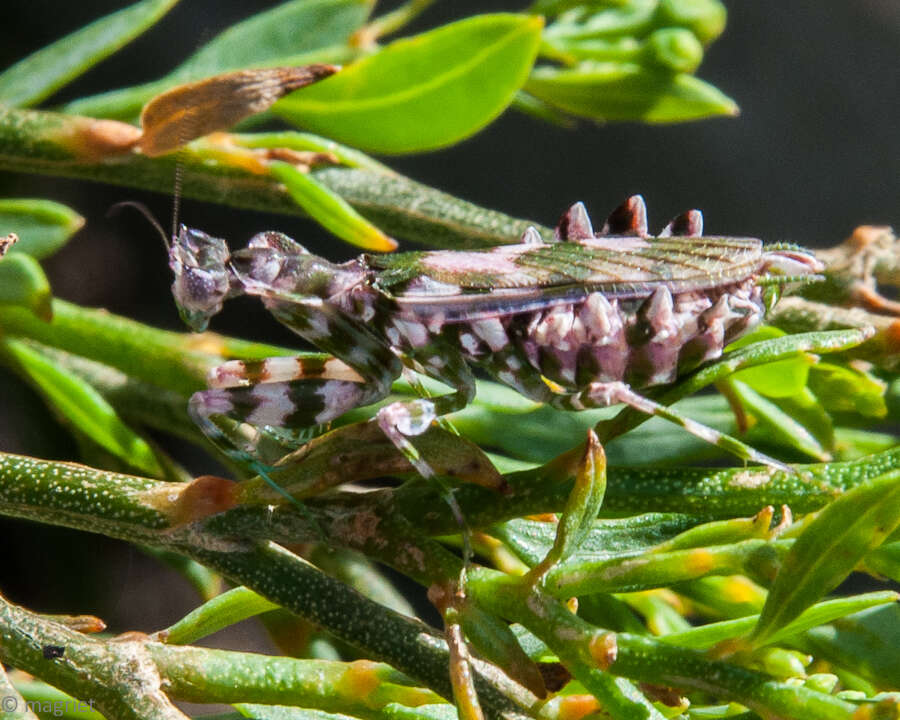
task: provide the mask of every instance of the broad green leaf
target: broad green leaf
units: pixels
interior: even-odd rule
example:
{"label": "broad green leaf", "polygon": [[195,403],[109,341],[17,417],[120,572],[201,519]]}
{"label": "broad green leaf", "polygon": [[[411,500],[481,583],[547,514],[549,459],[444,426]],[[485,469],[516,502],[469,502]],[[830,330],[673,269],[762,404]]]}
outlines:
{"label": "broad green leaf", "polygon": [[571,69],[539,68],[533,72],[524,89],[536,97],[573,115],[599,121],[642,121],[650,123],[671,123],[723,115],[735,115],[738,111],[737,105],[719,90],[694,76],[682,73],[674,74],[649,69],[635,63],[601,62],[586,61]]}
{"label": "broad green leaf", "polygon": [[[648,550],[699,524],[703,519],[696,516],[673,513],[647,513],[626,518],[606,519],[597,520],[578,550],[579,557],[601,558],[634,555],[641,551]],[[503,541],[515,555],[528,565],[535,565],[550,550],[555,540],[556,523],[522,519],[514,519],[492,527],[491,535]]]}
{"label": "broad green leaf", "polygon": [[19,305],[27,308],[44,321],[49,321],[52,315],[51,303],[52,299],[50,287],[46,277],[38,262],[31,256],[21,253],[7,255],[0,259],[0,304]]}
{"label": "broad green leaf", "polygon": [[181,81],[200,78],[230,70],[269,66],[302,64],[288,61],[295,57],[332,45],[344,45],[369,16],[374,5],[374,0],[293,0],[259,13],[229,28],[205,45],[174,71],[173,75]]}
{"label": "broad green leaf", "polygon": [[757,645],[763,644],[817,600],[838,585],[854,568],[869,550],[877,547],[900,523],[900,471],[893,471],[852,490],[825,507],[794,542],[776,577],[751,639]]}
{"label": "broad green leaf", "polygon": [[398,153],[422,151],[447,146],[476,132],[502,112],[525,80],[536,56],[542,27],[541,18],[510,14],[492,14],[469,18],[408,39],[398,40],[315,87],[287,96],[273,106],[273,111],[291,123],[368,151]]}
{"label": "broad green leaf", "polygon": [[805,353],[800,353],[794,358],[760,365],[738,371],[730,379],[741,381],[762,395],[772,398],[790,397],[802,391],[806,385],[808,379],[810,367],[815,363],[815,357]]}
{"label": "broad green leaf", "polygon": [[[730,378],[742,381],[758,392],[768,397],[789,397],[799,392],[806,386],[809,366],[815,362],[815,356],[797,349],[796,356],[783,358],[773,362],[757,364],[749,368],[736,371]],[[728,345],[725,349],[727,353],[762,342],[787,336],[785,332],[772,326],[763,325]]]}
{"label": "broad green leaf", "polygon": [[293,0],[256,14],[228,28],[201,48],[185,62],[161,80],[77,100],[67,105],[64,109],[70,113],[127,120],[135,119],[146,102],[170,87],[232,70],[265,67],[305,65],[316,62],[344,63],[357,53],[348,46],[349,37],[366,21],[374,4],[373,0]]}
{"label": "broad green leaf", "polygon": [[21,370],[44,396],[51,407],[82,433],[134,469],[159,477],[163,471],[150,446],[124,423],[105,399],[90,385],[29,345],[19,340],[5,339],[0,341],[3,352],[11,357]]}
{"label": "broad green leaf", "polygon": [[83,226],[85,219],[66,206],[52,201],[40,199],[0,199],[0,236],[13,232],[18,235],[19,241],[12,247],[11,252],[23,252],[39,259],[46,257],[57,251],[69,238]]}
{"label": "broad green leaf", "polygon": [[809,383],[810,389],[828,410],[835,412],[854,412],[868,417],[883,418],[888,414],[885,400],[886,384],[872,375],[862,370],[828,363],[820,363],[810,370]]}
{"label": "broad green leaf", "polygon": [[397,243],[360,215],[341,197],[319,184],[308,174],[285,162],[274,162],[269,165],[271,174],[285,184],[292,198],[314,219],[336,235],[347,242],[369,250],[384,251],[395,250]]}
{"label": "broad green leaf", "polygon": [[175,4],[178,0],[145,0],[100,19],[40,50],[20,61],[0,74],[0,103],[23,107],[34,105],[128,43],[153,25]]}

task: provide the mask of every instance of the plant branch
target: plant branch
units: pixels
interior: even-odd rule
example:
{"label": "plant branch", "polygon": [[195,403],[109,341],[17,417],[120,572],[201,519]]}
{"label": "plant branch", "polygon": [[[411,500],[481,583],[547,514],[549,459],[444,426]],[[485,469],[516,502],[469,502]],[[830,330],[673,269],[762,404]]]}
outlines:
{"label": "plant branch", "polygon": [[[452,696],[447,670],[450,656],[442,636],[428,626],[392,611],[364,597],[287,550],[271,542],[234,540],[241,535],[235,529],[218,536],[195,525],[174,526],[171,514],[173,501],[185,487],[179,483],[167,483],[102,471],[68,463],[51,462],[0,453],[0,513],[72,527],[179,552],[219,572],[236,583],[247,586],[269,600],[325,628],[373,658],[383,660],[447,698]],[[485,663],[478,663],[476,683],[484,707],[492,718],[513,718],[534,702],[532,695]]]}
{"label": "plant branch", "polygon": [[[88,701],[105,715],[126,720],[187,720],[161,690],[161,678],[143,643],[137,640],[102,641],[87,637],[64,626],[28,612],[0,597],[0,660],[32,674],[82,700]],[[46,648],[53,648],[58,657],[48,661]]]}
{"label": "plant branch", "polygon": [[[0,110],[0,168],[20,172],[51,174],[140,188],[171,194],[176,163],[183,162],[184,193],[188,197],[250,209],[304,216],[286,190],[249,151],[226,144],[214,151],[201,142],[178,153],[152,159],[135,152],[121,154],[116,145],[117,123],[48,112],[4,108]],[[360,168],[328,167],[310,171],[317,182],[339,195],[365,217],[391,236],[438,247],[462,248],[516,242],[529,225],[534,225],[549,238],[550,229],[471,204],[396,174]]]}

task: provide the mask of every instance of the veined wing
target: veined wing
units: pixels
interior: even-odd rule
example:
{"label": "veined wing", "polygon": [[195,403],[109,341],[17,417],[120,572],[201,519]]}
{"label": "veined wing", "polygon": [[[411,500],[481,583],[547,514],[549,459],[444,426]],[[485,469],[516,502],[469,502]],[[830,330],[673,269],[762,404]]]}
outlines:
{"label": "veined wing", "polygon": [[394,296],[400,306],[418,314],[442,313],[448,318],[499,315],[577,300],[599,290],[611,298],[634,299],[648,296],[662,283],[675,292],[713,287],[738,281],[753,273],[760,265],[762,242],[753,238],[710,237],[688,238],[641,238],[607,236],[588,241],[533,245],[512,245],[473,251],[442,251],[407,253],[369,258],[370,265],[379,270],[378,285]]}

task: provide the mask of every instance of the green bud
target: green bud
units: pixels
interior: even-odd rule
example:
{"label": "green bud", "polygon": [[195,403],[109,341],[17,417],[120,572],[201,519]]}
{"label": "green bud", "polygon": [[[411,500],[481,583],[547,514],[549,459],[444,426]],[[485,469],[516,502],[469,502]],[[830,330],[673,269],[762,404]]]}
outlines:
{"label": "green bud", "polygon": [[735,115],[738,108],[733,101],[715,88],[690,74],[665,72],[636,63],[585,61],[574,67],[563,69],[540,67],[534,70],[525,86],[526,91],[547,103],[573,115],[600,121],[642,121],[652,123],[680,122],[719,115]]}
{"label": "green bud", "polygon": [[665,28],[652,33],[647,42],[646,49],[646,55],[647,61],[676,72],[693,73],[703,60],[703,46],[692,32],[683,28]]}
{"label": "green bud", "polygon": [[831,694],[836,686],[839,680],[836,675],[829,673],[816,673],[808,676],[804,684],[807,688],[827,694]]}
{"label": "green bud", "polygon": [[627,61],[632,60],[638,62],[645,49],[645,43],[633,37],[626,36],[621,38],[608,39],[592,38],[572,40],[559,40],[550,49],[557,54],[549,53],[546,41],[541,50],[542,55],[554,59],[572,58],[578,61],[585,60],[608,61],[606,60]]}
{"label": "green bud", "polygon": [[586,8],[566,12],[544,31],[545,37],[579,39],[624,36],[644,36],[657,25],[656,19],[658,4],[657,0],[629,0],[614,7],[606,7],[592,11]]}
{"label": "green bud", "polygon": [[782,679],[795,678],[805,678],[805,668],[812,660],[811,656],[792,650],[782,648],[772,647],[758,651],[754,659],[756,663],[763,671]]}
{"label": "green bud", "polygon": [[723,4],[717,0],[660,0],[657,22],[661,26],[680,26],[691,30],[704,46],[710,43],[721,34],[726,24],[727,12]]}
{"label": "green bud", "polygon": [[866,700],[867,696],[864,692],[855,690],[844,690],[836,693],[836,697],[843,700],[854,701],[859,701]]}

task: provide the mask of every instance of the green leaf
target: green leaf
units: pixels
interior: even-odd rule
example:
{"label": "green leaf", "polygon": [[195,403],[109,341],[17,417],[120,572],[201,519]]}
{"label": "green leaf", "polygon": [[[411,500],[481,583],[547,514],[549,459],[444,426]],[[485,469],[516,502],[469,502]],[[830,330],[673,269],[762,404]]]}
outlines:
{"label": "green leaf", "polygon": [[125,462],[130,467],[158,477],[164,472],[148,444],[121,421],[115,411],[101,395],[89,384],[60,366],[23,341],[3,338],[0,343],[3,352],[10,357],[47,400],[51,407],[81,432],[103,448]]}
{"label": "green leaf", "polygon": [[865,559],[865,565],[868,570],[879,575],[889,578],[895,582],[900,582],[900,542],[893,542],[889,541],[868,554]]}
{"label": "green leaf", "polygon": [[201,48],[185,62],[161,80],[77,100],[64,107],[67,112],[98,117],[112,117],[125,120],[134,120],[144,104],[154,96],[175,85],[238,69],[282,66],[296,66],[319,62],[344,62],[356,54],[347,44],[351,35],[368,19],[374,0],[293,0],[259,13],[231,26]]}
{"label": "green leaf", "polygon": [[861,675],[883,687],[896,688],[900,683],[900,604],[895,602],[884,606],[871,608],[842,619],[832,625],[816,628],[808,632],[805,639],[810,649],[819,656],[836,663],[838,667],[849,668],[856,674]]}
{"label": "green leaf", "polygon": [[602,504],[606,488],[606,457],[594,431],[589,431],[585,453],[573,470],[574,484],[566,503],[563,514],[558,523],[553,545],[542,560],[533,570],[531,577],[540,578],[550,568],[565,560],[580,548],[589,535]]}
{"label": "green leaf", "polygon": [[877,547],[900,523],[900,471],[893,471],[852,490],[824,508],[796,540],[785,558],[773,584],[751,639],[757,645],[763,644],[814,602],[837,586],[853,569],[869,550]]}
{"label": "green leaf", "polygon": [[835,448],[835,438],[834,425],[831,417],[813,393],[808,388],[804,388],[792,397],[777,398],[774,403],[793,420],[801,425],[825,448],[832,452]]}
{"label": "green leaf", "polygon": [[69,238],[83,226],[84,218],[66,206],[52,201],[40,199],[0,199],[0,236],[13,232],[18,235],[20,241],[12,247],[11,252],[25,252],[38,259],[46,257],[57,251]]}
{"label": "green leaf", "polygon": [[231,589],[208,600],[202,605],[196,608],[171,626],[161,632],[162,638],[166,643],[174,645],[187,645],[243,620],[280,607],[245,587],[240,586]]}
{"label": "green leaf", "polygon": [[7,255],[0,260],[0,304],[19,305],[29,309],[42,320],[49,321],[52,315],[51,303],[52,299],[49,283],[39,263],[31,256],[20,253]]}
{"label": "green leaf", "polygon": [[767,438],[796,449],[822,462],[830,459],[829,453],[813,433],[789,414],[785,412],[774,402],[768,399],[740,381],[730,380],[726,382],[740,403],[763,427]]}
{"label": "green leaf", "polygon": [[[635,555],[670,539],[682,532],[696,526],[702,520],[694,516],[672,513],[649,513],[623,518],[597,520],[579,549],[579,556],[596,558]],[[492,527],[490,534],[503,542],[519,558],[528,565],[534,565],[549,551],[555,541],[556,523],[541,522],[519,518],[507,521]]]}
{"label": "green leaf", "polygon": [[145,0],[102,18],[40,50],[17,63],[0,74],[0,103],[23,107],[34,105],[128,43],[153,25],[175,4],[178,0]]}
{"label": "green leaf", "polygon": [[511,14],[492,14],[469,18],[408,39],[398,40],[314,87],[286,96],[272,107],[275,113],[292,123],[365,150],[386,153],[417,152],[447,146],[476,132],[502,112],[525,80],[536,56],[542,25],[540,18]]}
{"label": "green leaf", "polygon": [[[897,602],[899,595],[891,591],[880,591],[824,601],[809,607],[794,620],[775,633],[767,640],[767,644],[773,644],[806,631],[868,608]],[[752,629],[759,616],[751,615],[746,617],[698,626],[681,632],[671,634],[660,638],[663,642],[698,649],[707,649],[722,641],[737,637]]]}
{"label": "green leaf", "polygon": [[673,74],[651,69],[632,63],[586,61],[571,69],[561,69],[546,67],[535,69],[524,89],[539,99],[574,115],[598,121],[642,121],[650,123],[672,123],[723,115],[737,115],[737,105],[719,90],[694,76],[682,73]]}
{"label": "green leaf", "polygon": [[390,168],[359,151],[314,134],[291,131],[280,131],[278,132],[261,132],[241,134],[233,133],[231,137],[233,142],[241,147],[254,148],[285,148],[299,151],[327,153],[334,155],[343,166],[353,168],[362,168],[386,174],[394,174]]}
{"label": "green leaf", "polygon": [[230,27],[200,49],[171,74],[181,82],[218,74],[225,71],[269,66],[304,64],[292,62],[293,58],[332,45],[345,45],[351,34],[366,21],[374,5],[374,0],[294,0],[276,6],[270,10],[256,14],[245,20]]}
{"label": "green leaf", "polygon": [[343,199],[317,182],[308,174],[285,162],[272,162],[269,167],[271,174],[284,183],[293,199],[314,219],[343,240],[368,250],[389,251],[396,249],[397,243],[360,215]]}
{"label": "green leaf", "polygon": [[810,368],[815,362],[815,358],[807,353],[798,353],[796,357],[784,360],[759,365],[738,371],[730,378],[744,383],[760,394],[770,398],[790,397],[799,393],[805,388],[809,375]]}
{"label": "green leaf", "polygon": [[809,379],[810,389],[828,410],[834,412],[854,412],[868,417],[883,418],[888,414],[885,400],[886,384],[865,371],[828,363],[820,363],[811,369]]}

